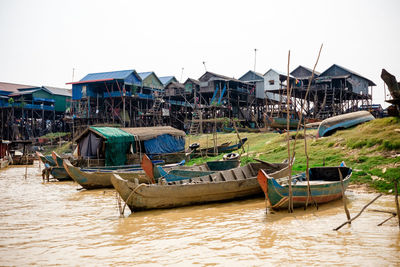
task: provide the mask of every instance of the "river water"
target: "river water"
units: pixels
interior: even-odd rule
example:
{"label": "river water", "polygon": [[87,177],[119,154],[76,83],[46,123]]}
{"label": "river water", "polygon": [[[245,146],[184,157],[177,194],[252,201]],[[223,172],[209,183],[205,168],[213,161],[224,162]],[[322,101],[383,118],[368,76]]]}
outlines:
{"label": "river water", "polygon": [[[0,171],[0,266],[43,265],[174,265],[182,266],[195,265],[263,266],[268,265],[324,265],[328,264],[352,266],[389,266],[400,265],[400,232],[395,218],[381,227],[375,226],[389,215],[371,211],[371,209],[394,210],[394,201],[392,196],[382,196],[350,226],[345,226],[338,232],[331,230],[346,220],[341,200],[320,207],[318,211],[313,208],[306,211],[297,209],[293,215],[284,211],[266,215],[264,199],[256,199],[189,207],[167,210],[149,211],[132,214],[126,209],[124,218],[120,218],[115,191],[111,190],[78,191],[79,186],[71,182],[56,182],[42,183],[38,162],[29,167],[25,179],[25,167],[10,167]],[[375,194],[353,192],[349,190],[347,193],[350,212],[355,215]]]}

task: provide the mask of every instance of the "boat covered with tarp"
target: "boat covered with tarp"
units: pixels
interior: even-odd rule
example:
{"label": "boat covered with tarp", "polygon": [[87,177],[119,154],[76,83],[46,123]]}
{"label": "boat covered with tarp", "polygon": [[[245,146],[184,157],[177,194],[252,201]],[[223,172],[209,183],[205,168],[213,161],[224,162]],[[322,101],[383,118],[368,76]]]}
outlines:
{"label": "boat covered with tarp", "polygon": [[135,164],[140,163],[141,157],[145,153],[152,159],[164,160],[167,163],[173,163],[181,161],[185,155],[184,151],[186,134],[182,131],[169,126],[151,127],[123,128],[90,126],[73,140],[78,144],[78,160],[85,161],[79,166],[117,166]]}

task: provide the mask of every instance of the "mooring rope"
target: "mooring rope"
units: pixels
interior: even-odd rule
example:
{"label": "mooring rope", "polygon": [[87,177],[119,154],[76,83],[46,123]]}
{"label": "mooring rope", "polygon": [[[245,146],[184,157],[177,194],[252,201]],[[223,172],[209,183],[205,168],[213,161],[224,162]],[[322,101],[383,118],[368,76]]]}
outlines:
{"label": "mooring rope", "polygon": [[142,183],[140,184],[134,188],[128,197],[125,202],[122,210],[120,214],[122,216],[124,216],[124,211],[127,204],[127,203],[131,197],[131,196],[142,186],[147,184]]}

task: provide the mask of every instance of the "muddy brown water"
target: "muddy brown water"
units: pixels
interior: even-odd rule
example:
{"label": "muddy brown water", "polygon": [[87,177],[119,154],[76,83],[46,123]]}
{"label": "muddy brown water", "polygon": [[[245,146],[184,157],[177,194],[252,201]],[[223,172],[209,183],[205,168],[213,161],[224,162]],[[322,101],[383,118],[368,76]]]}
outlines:
{"label": "muddy brown water", "polygon": [[[260,198],[248,200],[164,210],[140,212],[133,214],[126,210],[126,218],[120,218],[114,190],[77,191],[78,185],[71,182],[58,182],[42,183],[38,163],[28,168],[28,175],[25,180],[25,167],[12,167],[0,171],[0,266],[43,265],[178,265],[182,266],[193,265],[255,266],[268,265],[346,265],[389,266],[400,265],[400,232],[395,218],[381,227],[375,226],[389,216],[368,210],[350,226],[346,226],[337,232],[331,230],[346,220],[341,200],[323,206],[317,211],[313,208],[307,211],[297,209],[292,216],[284,211],[266,215],[264,200]],[[347,191],[349,211],[354,215],[376,194]],[[370,209],[394,210],[394,201],[392,196],[383,196]]]}

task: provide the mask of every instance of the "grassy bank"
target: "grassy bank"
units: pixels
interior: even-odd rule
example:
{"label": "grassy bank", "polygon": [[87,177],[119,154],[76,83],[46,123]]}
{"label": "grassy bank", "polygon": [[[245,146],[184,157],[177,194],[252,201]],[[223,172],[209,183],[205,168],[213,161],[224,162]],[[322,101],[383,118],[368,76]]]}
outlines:
{"label": "grassy bank", "polygon": [[[377,119],[349,129],[336,132],[332,136],[316,139],[316,130],[307,130],[307,141],[310,167],[321,166],[337,166],[343,161],[353,169],[352,183],[366,184],[380,191],[386,192],[393,187],[393,184],[387,181],[400,178],[400,118],[388,117],[390,118]],[[287,147],[286,134],[272,133],[239,133],[241,138],[248,137],[248,141],[245,145],[246,153],[242,154],[242,165],[257,158],[272,162],[280,162],[288,157]],[[304,141],[302,130],[296,145],[296,159],[293,169],[294,173],[306,170],[306,161],[304,149]],[[191,136],[187,138],[187,144],[197,142],[203,147],[212,146],[213,142],[212,138],[212,134],[205,134],[200,136]],[[217,138],[218,145],[227,141],[237,142],[237,137],[235,133],[218,133]],[[218,156],[191,160],[188,164],[200,163],[207,160],[220,159],[222,155]],[[294,136],[294,131],[290,136]],[[293,141],[290,146],[293,147]]]}

